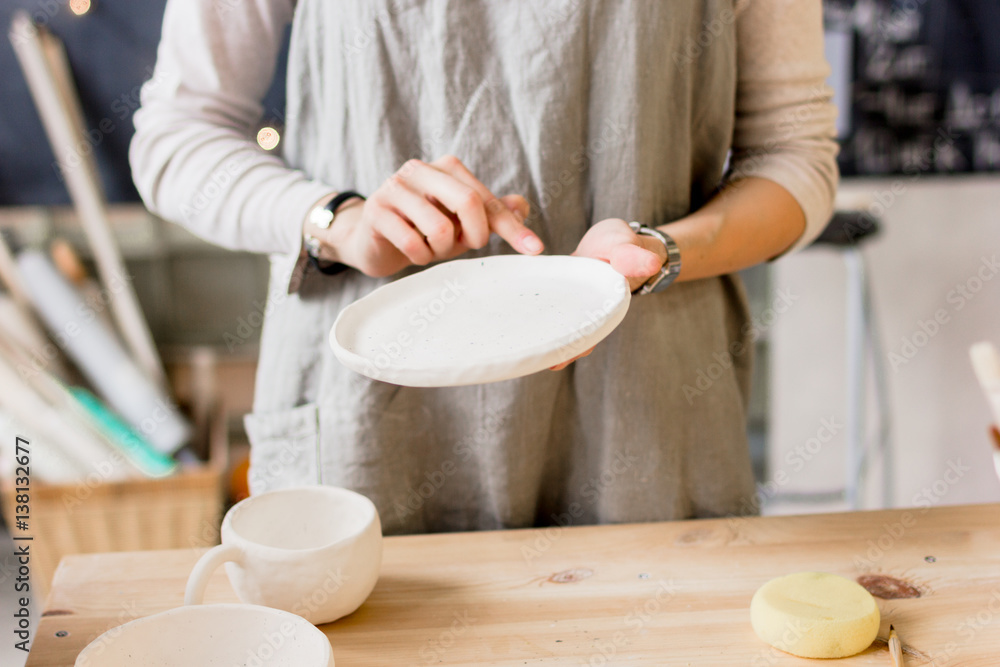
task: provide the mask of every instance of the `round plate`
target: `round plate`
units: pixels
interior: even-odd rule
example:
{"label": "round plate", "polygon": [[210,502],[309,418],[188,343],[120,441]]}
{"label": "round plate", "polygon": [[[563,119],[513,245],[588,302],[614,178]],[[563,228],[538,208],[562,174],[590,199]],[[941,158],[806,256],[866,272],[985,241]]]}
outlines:
{"label": "round plate", "polygon": [[224,603],[218,604],[183,606],[131,621],[104,633],[91,642],[78,656],[75,662],[76,667],[130,667],[134,665],[165,667],[255,665],[267,665],[271,667],[334,667],[335,663],[329,641],[324,633],[301,617],[284,611],[255,605]]}
{"label": "round plate", "polygon": [[624,319],[631,298],[627,279],[602,261],[580,257],[504,255],[447,262],[385,285],[345,308],[339,315],[330,333],[330,342],[338,359],[347,367],[370,378],[406,386],[456,386],[492,382],[531,374],[576,357],[604,338]]}

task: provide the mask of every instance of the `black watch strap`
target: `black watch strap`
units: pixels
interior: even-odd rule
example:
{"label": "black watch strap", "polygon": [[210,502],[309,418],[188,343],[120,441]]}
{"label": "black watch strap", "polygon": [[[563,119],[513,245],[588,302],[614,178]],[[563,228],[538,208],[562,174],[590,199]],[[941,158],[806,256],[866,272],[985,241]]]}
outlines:
{"label": "black watch strap", "polygon": [[336,275],[345,271],[351,268],[347,265],[339,262],[329,262],[320,260],[312,254],[307,254],[308,260],[311,267],[325,275]]}
{"label": "black watch strap", "polygon": [[[319,221],[312,221],[320,228],[328,228],[332,225],[339,207],[350,199],[360,199],[364,201],[366,197],[357,192],[349,190],[337,193],[321,210],[329,213]],[[311,250],[307,255],[310,266],[324,275],[335,275],[347,270],[349,266],[342,263],[320,260]]]}

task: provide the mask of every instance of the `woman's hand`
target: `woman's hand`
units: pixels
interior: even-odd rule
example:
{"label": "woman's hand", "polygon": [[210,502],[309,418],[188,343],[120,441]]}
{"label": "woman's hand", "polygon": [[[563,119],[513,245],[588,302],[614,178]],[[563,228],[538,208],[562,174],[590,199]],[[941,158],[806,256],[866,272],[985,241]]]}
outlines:
{"label": "woman's hand", "polygon": [[[607,262],[617,271],[628,279],[630,290],[635,291],[660,270],[667,260],[666,250],[662,243],[655,238],[636,234],[623,219],[607,219],[593,225],[582,238],[572,256],[589,257]],[[551,368],[551,370],[561,370],[577,359],[588,356],[595,348],[591,348],[579,356]]]}
{"label": "woman's hand", "polygon": [[640,287],[651,277],[660,271],[667,259],[667,253],[663,243],[653,237],[636,234],[623,219],[607,219],[594,224],[582,238],[572,256],[588,257],[605,261],[629,280],[630,290],[634,291]]}
{"label": "woman's hand", "polygon": [[469,250],[485,247],[491,233],[496,233],[521,254],[539,254],[544,248],[539,238],[522,223],[529,213],[529,203],[518,194],[497,198],[455,156],[445,156],[431,163],[409,160],[365,201],[353,200],[341,207],[332,226],[324,231],[307,222],[304,231],[320,240],[322,258],[345,263],[372,277],[389,276],[410,265],[425,265],[435,261],[451,259]]}

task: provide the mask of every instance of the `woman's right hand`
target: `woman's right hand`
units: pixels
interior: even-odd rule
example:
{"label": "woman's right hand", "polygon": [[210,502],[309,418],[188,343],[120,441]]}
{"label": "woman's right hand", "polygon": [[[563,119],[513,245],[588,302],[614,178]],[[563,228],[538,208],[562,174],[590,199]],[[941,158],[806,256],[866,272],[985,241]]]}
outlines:
{"label": "woman's right hand", "polygon": [[304,231],[320,240],[320,257],[349,265],[372,277],[389,276],[410,265],[425,265],[435,261],[451,259],[469,250],[485,247],[491,233],[496,233],[521,254],[539,254],[544,248],[539,238],[522,223],[529,213],[529,203],[518,194],[497,198],[455,156],[445,156],[431,163],[409,160],[365,201],[351,200],[340,207],[333,224],[327,229],[320,229],[307,222]]}

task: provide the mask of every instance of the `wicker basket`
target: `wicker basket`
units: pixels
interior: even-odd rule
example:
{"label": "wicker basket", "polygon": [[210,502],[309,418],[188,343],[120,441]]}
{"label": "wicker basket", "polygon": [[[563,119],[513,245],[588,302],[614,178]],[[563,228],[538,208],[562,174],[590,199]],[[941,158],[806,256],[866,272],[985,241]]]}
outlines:
{"label": "wicker basket", "polygon": [[[224,499],[223,483],[226,467],[227,440],[225,414],[213,414],[208,434],[211,456],[208,464],[161,479],[140,479],[111,483],[68,485],[45,485],[33,482],[30,493],[31,583],[36,599],[44,599],[60,560],[64,555],[99,552],[169,549],[210,546],[218,543],[220,522]],[[14,489],[4,482],[1,502],[7,526],[14,525]]]}

